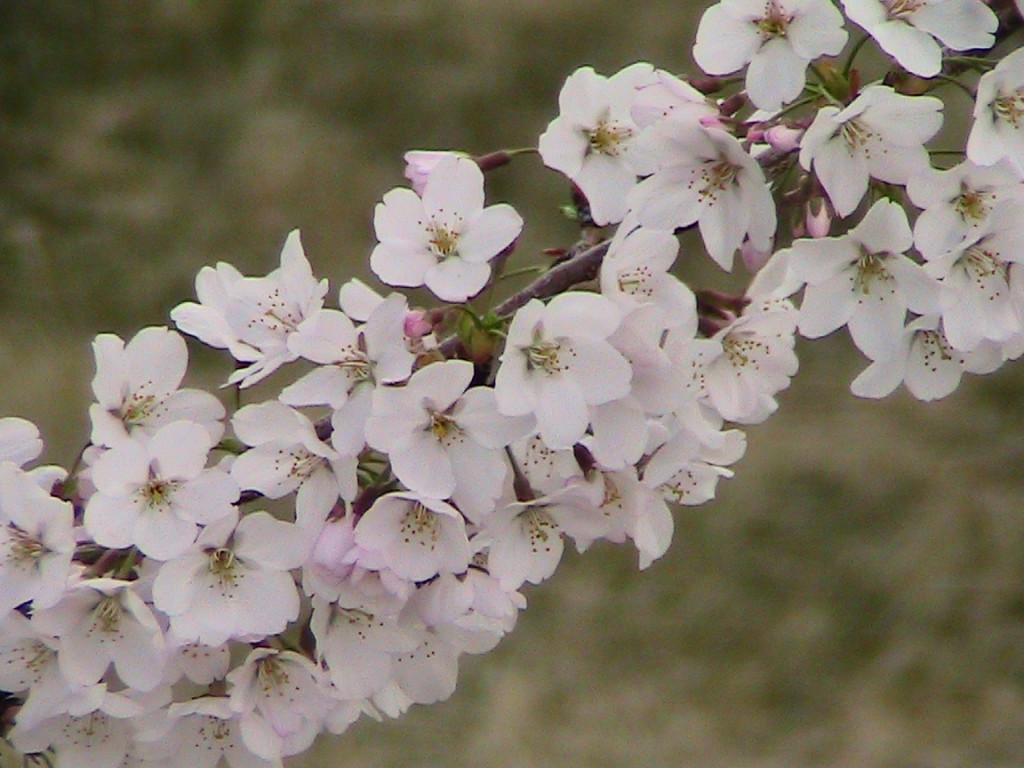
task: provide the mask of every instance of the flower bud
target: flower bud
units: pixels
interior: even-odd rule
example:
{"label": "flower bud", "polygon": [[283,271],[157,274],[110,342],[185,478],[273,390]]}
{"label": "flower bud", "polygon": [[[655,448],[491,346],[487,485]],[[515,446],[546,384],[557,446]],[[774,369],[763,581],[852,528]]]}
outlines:
{"label": "flower bud", "polygon": [[407,164],[403,174],[410,182],[415,192],[421,195],[428,176],[443,158],[450,155],[464,155],[458,152],[446,151],[412,150],[405,153],[403,158]]}
{"label": "flower bud", "polygon": [[423,310],[412,310],[405,314],[403,327],[405,335],[411,339],[419,339],[430,334],[433,330],[433,324],[427,313]]}
{"label": "flower bud", "polygon": [[777,125],[768,129],[764,134],[765,141],[775,150],[783,152],[791,152],[798,149],[804,132],[803,130],[783,125]]}
{"label": "flower bud", "polygon": [[740,253],[745,266],[750,272],[757,272],[768,260],[771,255],[771,249],[763,251],[755,247],[749,239],[745,239],[740,248]]}
{"label": "flower bud", "polygon": [[832,217],[829,211],[828,206],[824,200],[820,198],[814,198],[806,203],[805,214],[805,226],[808,235],[813,238],[822,238],[828,236],[831,228]]}
{"label": "flower bud", "polygon": [[719,115],[711,115],[707,116],[699,117],[699,123],[702,127],[709,128],[722,128],[724,127],[721,119]]}

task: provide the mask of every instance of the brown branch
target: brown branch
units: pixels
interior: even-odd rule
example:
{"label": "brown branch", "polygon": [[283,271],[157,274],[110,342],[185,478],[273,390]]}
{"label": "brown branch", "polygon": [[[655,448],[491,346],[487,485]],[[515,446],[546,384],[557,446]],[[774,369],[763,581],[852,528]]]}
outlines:
{"label": "brown branch", "polygon": [[[595,279],[610,243],[607,239],[572,256],[546,272],[537,279],[496,306],[493,311],[498,316],[510,315],[533,299],[544,299],[560,294],[573,286]],[[439,346],[439,351],[447,358],[455,357],[460,347],[460,339],[454,335],[445,339]]]}

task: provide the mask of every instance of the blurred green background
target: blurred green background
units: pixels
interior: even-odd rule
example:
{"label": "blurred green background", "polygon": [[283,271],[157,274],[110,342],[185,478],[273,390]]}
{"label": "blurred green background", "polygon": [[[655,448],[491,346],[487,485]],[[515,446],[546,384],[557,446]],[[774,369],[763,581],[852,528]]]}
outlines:
{"label": "blurred green background", "polygon": [[[802,369],[773,420],[749,431],[749,452],[714,504],[678,512],[676,540],[666,558],[639,574],[630,547],[599,546],[582,558],[569,554],[555,579],[532,590],[518,629],[487,657],[466,659],[458,693],[446,704],[415,709],[397,723],[363,723],[291,764],[305,768],[605,766],[891,767],[1020,766],[1024,760],[1024,376],[1019,365],[965,385],[947,401],[925,406],[901,394],[880,403],[856,401],[846,387],[863,364],[843,338],[801,347]],[[25,415],[44,428],[51,462],[68,463],[87,434],[92,335],[103,330],[129,335],[143,325],[165,323],[171,306],[191,297],[197,268],[225,259],[254,275],[273,268],[286,232],[298,225],[315,270],[337,287],[349,274],[367,277],[374,203],[401,179],[404,149],[457,147],[474,152],[532,144],[555,112],[563,78],[582,63],[608,73],[641,58],[677,72],[692,71],[689,53],[699,6],[677,0],[518,0],[274,2],[157,0],[6,2],[0,8],[0,415]],[[556,212],[566,195],[564,183],[529,155],[490,177],[489,196],[513,202],[528,221],[518,258],[528,264],[543,247],[571,244],[574,228]],[[193,383],[216,386],[229,369],[223,358],[193,347]],[[704,287],[727,285],[719,274],[704,269]]]}

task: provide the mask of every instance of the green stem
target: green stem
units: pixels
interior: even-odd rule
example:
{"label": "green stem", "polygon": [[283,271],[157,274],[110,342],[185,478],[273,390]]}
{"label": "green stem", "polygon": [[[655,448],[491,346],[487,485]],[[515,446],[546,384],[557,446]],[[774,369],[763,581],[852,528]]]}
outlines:
{"label": "green stem", "polygon": [[844,78],[848,79],[854,63],[857,56],[865,44],[871,37],[867,35],[864,35],[857,41],[851,49],[842,70]]}

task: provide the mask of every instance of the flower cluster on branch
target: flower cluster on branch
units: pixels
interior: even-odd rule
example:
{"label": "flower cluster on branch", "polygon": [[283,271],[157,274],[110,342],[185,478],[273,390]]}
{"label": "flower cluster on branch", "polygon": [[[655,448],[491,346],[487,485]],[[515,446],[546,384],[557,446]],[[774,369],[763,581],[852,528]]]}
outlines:
{"label": "flower cluster on branch", "polygon": [[[439,302],[426,308],[350,279],[330,302],[328,280],[316,278],[296,230],[286,238],[277,269],[253,278],[222,262],[196,276],[196,298],[170,312],[176,328],[148,327],[127,341],[108,333],[96,336],[90,440],[71,469],[37,464],[44,445],[35,426],[16,417],[0,418],[0,689],[6,692],[8,737],[18,750],[72,768],[268,767],[308,748],[321,731],[340,733],[362,716],[395,718],[413,704],[442,701],[454,692],[460,655],[487,653],[511,630],[526,602],[522,589],[554,574],[567,541],[582,551],[598,540],[633,543],[643,569],[666,553],[673,535],[673,506],[705,504],[746,450],[743,430],[770,417],[798,368],[795,337],[819,338],[845,327],[869,364],[850,386],[861,397],[884,397],[902,384],[924,401],[949,395],[965,373],[987,373],[1024,353],[1024,55],[1008,45],[1020,12],[974,0],[843,0],[723,0],[705,11],[693,55],[710,78],[687,80],[640,62],[606,78],[587,66],[570,75],[559,96],[559,110],[531,152],[569,179],[580,242],[552,250],[527,287],[494,303],[525,223],[508,203],[485,204],[485,173],[523,153],[410,152],[406,157],[410,186],[385,193],[374,214],[373,272],[387,287],[427,289]],[[283,368],[298,367],[274,399],[228,409],[211,393],[183,387],[189,355],[183,334],[228,353],[235,364],[225,383],[239,395]],[[738,253],[752,280],[743,296],[693,289],[674,275],[682,229],[697,228],[707,257],[731,271]],[[935,146],[951,85],[975,98],[970,133],[958,164]],[[874,39],[891,66],[873,78],[856,64],[858,53]]]}

